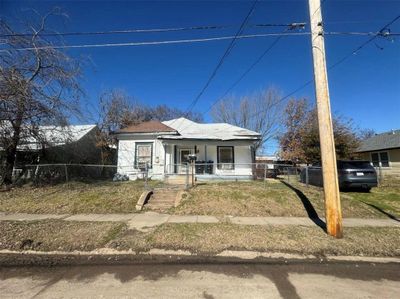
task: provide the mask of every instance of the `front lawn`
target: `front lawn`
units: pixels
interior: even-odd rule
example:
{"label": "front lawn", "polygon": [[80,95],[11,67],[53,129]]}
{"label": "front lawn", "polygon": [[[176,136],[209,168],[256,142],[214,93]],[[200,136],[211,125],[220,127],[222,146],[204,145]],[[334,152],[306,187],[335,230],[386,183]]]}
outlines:
{"label": "front lawn", "polygon": [[[40,187],[28,186],[16,187],[9,191],[0,192],[0,212],[25,213],[32,213],[45,214],[49,213],[56,214],[99,213],[128,213],[135,212],[135,206],[141,194],[144,190],[144,181],[138,181],[116,182],[108,181],[90,182],[89,183],[77,182],[72,182],[50,186],[44,186]],[[162,183],[157,181],[149,181],[149,186],[153,187]]]}
{"label": "front lawn", "polygon": [[89,251],[104,247],[109,242],[115,238],[120,232],[126,229],[126,224],[115,222],[82,222],[55,220],[44,220],[42,221],[0,221],[0,249],[16,250],[59,251]]}
{"label": "front lawn", "polygon": [[343,239],[336,239],[327,235],[323,230],[317,227],[291,226],[254,226],[227,224],[164,224],[148,237],[148,241],[153,248],[178,249],[188,250],[192,252],[218,253],[224,250],[244,250],[268,252],[277,252],[292,253],[304,255],[311,254],[319,256],[329,255],[370,256],[400,256],[400,228],[394,227],[361,227],[345,228]]}
{"label": "front lawn", "polygon": [[331,255],[381,256],[400,256],[400,227],[361,227],[345,228],[343,239],[335,239],[329,236],[319,227],[291,226],[276,226],[240,225],[224,223],[212,224],[202,224],[198,223],[182,224],[167,223],[147,232],[141,232],[129,229],[125,223],[117,222],[88,222],[53,220],[42,220],[40,221],[0,221],[0,250],[11,250],[22,251],[26,250],[43,251],[89,251],[103,249],[114,249],[122,251],[146,252],[153,248],[176,250],[188,250],[194,253],[216,254],[226,250],[243,250],[267,252],[293,253],[303,255],[313,254],[318,256]]}
{"label": "front lawn", "polygon": [[[265,182],[260,181],[238,182],[212,182],[198,185],[187,193],[186,198],[179,207],[174,210],[175,214],[192,214],[222,216],[226,215],[239,216],[279,216],[316,217],[324,218],[324,207],[323,192],[321,188],[311,186],[307,187],[303,184],[292,180],[288,183],[277,180]],[[344,217],[361,218],[382,218],[400,215],[400,185],[394,185],[390,187],[373,188],[370,193],[348,192],[341,192],[342,211]]]}

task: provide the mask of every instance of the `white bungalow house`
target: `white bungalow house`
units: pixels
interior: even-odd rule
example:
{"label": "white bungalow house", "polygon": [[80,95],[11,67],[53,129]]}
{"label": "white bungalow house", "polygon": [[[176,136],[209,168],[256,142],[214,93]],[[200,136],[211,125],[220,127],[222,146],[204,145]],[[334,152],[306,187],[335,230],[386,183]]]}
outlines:
{"label": "white bungalow house", "polygon": [[133,180],[141,177],[144,169],[148,170],[149,176],[153,179],[163,179],[170,176],[184,174],[188,172],[189,155],[196,155],[196,179],[216,179],[220,178],[251,179],[253,175],[252,164],[255,158],[254,144],[261,138],[259,133],[225,123],[218,123],[204,124],[194,122],[185,118],[179,118],[164,122],[154,121],[145,122],[122,129],[116,132],[118,143],[118,173],[127,175]]}

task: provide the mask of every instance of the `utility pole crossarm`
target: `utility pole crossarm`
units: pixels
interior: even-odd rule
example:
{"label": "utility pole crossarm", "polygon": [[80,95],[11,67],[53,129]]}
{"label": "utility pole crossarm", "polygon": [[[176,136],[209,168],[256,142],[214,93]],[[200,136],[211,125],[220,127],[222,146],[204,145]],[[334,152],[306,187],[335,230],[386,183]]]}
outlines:
{"label": "utility pole crossarm", "polygon": [[320,143],[325,203],[325,213],[327,229],[328,234],[340,239],[343,235],[342,218],[340,198],[337,169],[335,148],[329,93],[327,72],[325,52],[321,6],[320,0],[309,0],[310,23],[311,31],[311,37],[315,85]]}

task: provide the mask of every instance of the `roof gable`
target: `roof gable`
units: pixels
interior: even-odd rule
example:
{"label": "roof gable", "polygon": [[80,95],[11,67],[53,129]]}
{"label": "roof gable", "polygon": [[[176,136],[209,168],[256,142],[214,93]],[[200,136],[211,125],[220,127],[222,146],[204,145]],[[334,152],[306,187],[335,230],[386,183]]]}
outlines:
{"label": "roof gable", "polygon": [[121,129],[116,132],[117,134],[124,133],[149,133],[170,132],[176,132],[176,130],[164,124],[159,121],[155,121],[153,120],[151,121],[143,122],[136,125],[132,125],[125,128]]}

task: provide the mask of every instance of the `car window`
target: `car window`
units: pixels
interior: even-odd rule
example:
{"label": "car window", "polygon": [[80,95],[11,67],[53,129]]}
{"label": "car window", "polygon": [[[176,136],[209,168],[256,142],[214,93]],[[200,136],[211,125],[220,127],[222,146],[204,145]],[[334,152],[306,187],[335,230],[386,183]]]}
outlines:
{"label": "car window", "polygon": [[370,163],[371,162],[365,161],[338,161],[338,168],[341,169],[369,169],[373,168]]}

